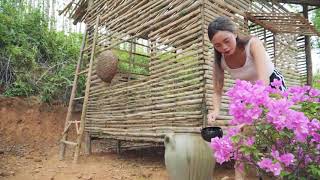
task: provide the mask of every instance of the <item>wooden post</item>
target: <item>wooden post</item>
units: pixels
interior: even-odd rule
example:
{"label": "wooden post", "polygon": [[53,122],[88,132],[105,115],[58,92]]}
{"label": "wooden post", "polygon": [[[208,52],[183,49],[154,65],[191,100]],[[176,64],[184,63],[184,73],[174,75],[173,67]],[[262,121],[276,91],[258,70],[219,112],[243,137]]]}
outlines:
{"label": "wooden post", "polygon": [[265,47],[267,43],[266,31],[267,30],[263,28],[264,41]]}
{"label": "wooden post", "polygon": [[274,66],[276,67],[277,64],[276,59],[276,35],[277,34],[273,33],[273,52],[274,50],[273,54]]}
{"label": "wooden post", "polygon": [[121,140],[117,140],[117,145],[116,150],[118,155],[122,154],[121,153]]}
{"label": "wooden post", "polygon": [[[207,70],[203,69],[203,88],[204,86],[202,102],[201,107],[202,114],[203,116],[202,127],[206,127],[208,125],[207,121],[208,121],[207,117],[208,113],[208,108],[206,102],[207,94],[206,85],[208,80],[205,77],[206,71]],[[201,29],[202,33],[202,52],[204,55],[205,39],[206,34],[205,31],[206,27],[205,26],[205,6],[206,0],[202,0],[201,12],[202,30]],[[205,65],[204,62],[203,65]],[[199,60],[200,62],[200,59]]]}
{"label": "wooden post", "polygon": [[90,155],[92,153],[92,149],[91,146],[92,148],[90,133],[89,132],[85,132],[85,153],[86,155]]}
{"label": "wooden post", "polygon": [[[307,76],[307,85],[312,85],[312,64],[311,51],[310,36],[305,36],[305,50],[306,60]],[[303,13],[304,17],[308,20],[308,5],[303,5]]]}

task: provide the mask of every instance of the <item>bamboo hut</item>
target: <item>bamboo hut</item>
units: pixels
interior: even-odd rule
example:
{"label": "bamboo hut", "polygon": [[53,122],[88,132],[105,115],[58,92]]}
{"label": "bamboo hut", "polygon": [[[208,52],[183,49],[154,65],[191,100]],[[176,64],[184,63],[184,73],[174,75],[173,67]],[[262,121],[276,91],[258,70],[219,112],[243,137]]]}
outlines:
{"label": "bamboo hut", "polygon": [[[82,117],[80,121],[70,121],[70,114],[66,120],[66,126],[62,140],[62,157],[64,153],[65,144],[75,145],[79,151],[82,133],[86,135],[86,150],[90,151],[90,140],[94,138],[125,141],[162,142],[165,134],[169,132],[182,132],[199,133],[200,128],[206,126],[206,114],[215,108],[212,103],[213,91],[213,48],[207,36],[207,26],[215,17],[223,15],[231,17],[237,25],[241,34],[252,34],[260,38],[264,42],[268,52],[277,68],[283,72],[289,86],[305,84],[307,80],[307,71],[305,47],[305,36],[319,35],[314,28],[301,14],[291,13],[278,2],[242,0],[235,1],[231,0],[73,0],[60,13],[68,14],[74,19],[74,23],[82,22],[86,23],[86,28],[79,61],[75,75],[75,82],[69,105],[69,115],[73,105],[73,101],[80,98],[75,97],[77,80],[82,75],[87,77],[86,91],[83,100],[83,106]],[[106,83],[97,77],[95,67],[97,54],[107,50],[112,50],[119,58],[119,71],[111,83]],[[228,98],[223,95],[222,104],[222,111],[215,125],[226,128],[231,117],[227,114]],[[76,144],[67,140],[67,133],[73,122],[76,126],[79,137]],[[225,91],[235,82],[226,74]]]}

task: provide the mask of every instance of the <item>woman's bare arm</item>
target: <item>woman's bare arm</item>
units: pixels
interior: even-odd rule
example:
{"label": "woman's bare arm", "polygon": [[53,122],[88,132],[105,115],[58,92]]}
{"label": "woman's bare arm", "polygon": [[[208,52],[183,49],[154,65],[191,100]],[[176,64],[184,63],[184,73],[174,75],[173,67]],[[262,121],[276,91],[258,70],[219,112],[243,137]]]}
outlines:
{"label": "woman's bare arm", "polygon": [[215,64],[214,73],[215,74],[213,80],[214,87],[213,100],[213,106],[214,110],[209,112],[207,119],[208,117],[208,123],[209,125],[213,125],[218,115],[220,110],[222,93],[224,84],[224,70],[220,68],[216,68],[217,64]]}

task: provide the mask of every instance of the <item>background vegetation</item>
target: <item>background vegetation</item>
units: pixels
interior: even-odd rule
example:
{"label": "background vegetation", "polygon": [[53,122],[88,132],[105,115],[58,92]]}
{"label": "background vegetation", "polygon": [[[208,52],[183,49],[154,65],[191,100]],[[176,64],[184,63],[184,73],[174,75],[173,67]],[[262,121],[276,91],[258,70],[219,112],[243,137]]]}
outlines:
{"label": "background vegetation", "polygon": [[[320,31],[320,9],[316,9],[314,13],[314,16],[312,20],[317,30]],[[316,46],[319,48],[320,48],[320,42],[319,38],[318,38]]]}
{"label": "background vegetation", "polygon": [[56,99],[66,100],[72,84],[73,75],[81,41],[81,34],[72,34],[66,35],[62,32],[58,32],[48,29],[48,19],[41,13],[39,9],[34,9],[23,4],[19,4],[13,1],[7,1],[0,4],[0,83],[5,95],[10,96],[30,96],[35,95],[40,96],[43,101],[49,102]]}

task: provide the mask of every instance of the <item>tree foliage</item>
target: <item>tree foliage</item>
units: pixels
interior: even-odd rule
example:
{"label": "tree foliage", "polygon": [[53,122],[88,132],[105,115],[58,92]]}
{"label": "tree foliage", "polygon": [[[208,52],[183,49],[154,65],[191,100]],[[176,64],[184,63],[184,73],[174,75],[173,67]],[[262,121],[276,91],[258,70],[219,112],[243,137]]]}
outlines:
{"label": "tree foliage", "polygon": [[[43,101],[49,102],[53,100],[67,100],[68,98],[73,79],[74,72],[82,37],[78,34],[72,34],[66,35],[62,32],[50,31],[48,28],[48,21],[41,11],[24,5],[13,0],[0,2],[0,86],[6,96],[24,96],[39,95]],[[79,85],[84,85],[83,79]]]}
{"label": "tree foliage", "polygon": [[[320,32],[320,9],[316,9],[312,20],[314,24],[317,31]],[[319,38],[317,42],[317,47],[320,47],[320,43]]]}

